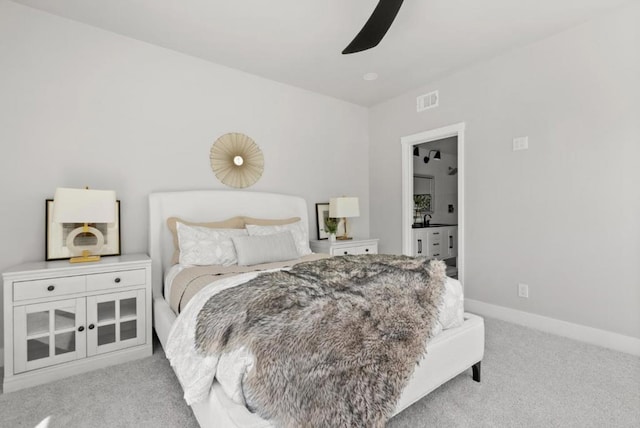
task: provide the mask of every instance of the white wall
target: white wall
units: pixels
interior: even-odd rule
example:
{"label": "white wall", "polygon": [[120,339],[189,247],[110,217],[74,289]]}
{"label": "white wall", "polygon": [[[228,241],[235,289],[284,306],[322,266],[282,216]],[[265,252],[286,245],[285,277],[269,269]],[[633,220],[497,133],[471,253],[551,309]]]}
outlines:
{"label": "white wall", "polygon": [[[640,169],[640,23],[640,5],[636,1],[613,13],[540,42],[513,51],[373,107],[370,111],[371,235],[381,238],[380,247],[383,252],[401,253],[401,137],[465,121],[466,294],[467,298],[640,338]],[[415,96],[437,89],[440,93],[440,108],[415,113]],[[529,151],[511,151],[513,137],[529,136]],[[517,298],[518,282],[530,285],[530,299]]]}
{"label": "white wall", "polygon": [[121,202],[122,248],[124,253],[147,252],[147,196],[150,192],[179,189],[226,189],[216,178],[209,166],[209,150],[215,139],[227,132],[242,132],[252,137],[264,152],[266,169],[260,181],[247,190],[276,192],[304,196],[308,202],[312,237],[315,237],[315,202],[328,202],[330,196],[352,195],[361,197],[361,217],[350,222],[355,235],[368,235],[368,144],[367,109],[236,71],[2,0],[0,4],[0,174],[0,272],[8,266],[45,257],[45,199],[52,197],[57,186],[115,189]]}

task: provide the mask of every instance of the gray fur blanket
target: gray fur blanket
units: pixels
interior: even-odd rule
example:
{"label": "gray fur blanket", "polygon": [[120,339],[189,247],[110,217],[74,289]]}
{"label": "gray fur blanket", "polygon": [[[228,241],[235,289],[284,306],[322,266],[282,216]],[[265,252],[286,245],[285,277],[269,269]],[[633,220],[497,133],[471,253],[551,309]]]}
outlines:
{"label": "gray fur blanket", "polygon": [[244,346],[254,355],[254,367],[244,378],[243,391],[249,408],[278,427],[384,427],[417,363],[426,351],[425,344],[437,319],[446,276],[444,263],[402,256],[380,255],[336,257],[297,264],[290,270],[262,274],[241,286],[225,290],[210,298],[197,317],[196,348],[206,354],[227,352]]}

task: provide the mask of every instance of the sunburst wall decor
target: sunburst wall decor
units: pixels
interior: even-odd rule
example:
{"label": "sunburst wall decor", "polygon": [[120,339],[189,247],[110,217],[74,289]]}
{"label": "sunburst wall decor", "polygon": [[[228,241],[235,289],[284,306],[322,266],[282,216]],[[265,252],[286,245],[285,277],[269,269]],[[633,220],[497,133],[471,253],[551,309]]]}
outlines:
{"label": "sunburst wall decor", "polygon": [[251,186],[259,180],[264,170],[264,157],[262,151],[254,141],[246,135],[241,133],[227,133],[216,140],[212,146],[210,152],[210,157],[211,167],[218,179],[223,183],[231,187],[239,188],[243,188]]}

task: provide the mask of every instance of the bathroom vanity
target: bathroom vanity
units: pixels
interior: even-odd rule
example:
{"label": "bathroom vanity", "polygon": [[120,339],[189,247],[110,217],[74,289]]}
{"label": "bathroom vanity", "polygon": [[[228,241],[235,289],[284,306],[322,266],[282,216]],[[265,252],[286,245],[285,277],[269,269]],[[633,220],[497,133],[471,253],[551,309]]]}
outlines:
{"label": "bathroom vanity", "polygon": [[431,225],[412,229],[413,251],[413,256],[420,256],[432,259],[440,259],[445,261],[447,265],[447,275],[454,277],[457,275],[457,229],[457,225],[431,224]]}

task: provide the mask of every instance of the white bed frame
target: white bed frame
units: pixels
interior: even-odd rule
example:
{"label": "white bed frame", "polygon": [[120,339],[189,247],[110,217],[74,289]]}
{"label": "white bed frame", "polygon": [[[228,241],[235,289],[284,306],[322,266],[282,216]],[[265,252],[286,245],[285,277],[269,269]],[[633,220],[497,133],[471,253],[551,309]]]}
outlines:
{"label": "white bed frame", "polygon": [[[173,216],[196,222],[217,221],[240,215],[258,218],[286,218],[298,216],[308,228],[308,207],[304,199],[294,196],[244,191],[218,190],[187,191],[152,193],[149,197],[149,253],[152,260],[153,326],[164,349],[172,325],[176,316],[163,296],[164,271],[169,267],[174,248],[172,236],[166,224],[166,219]],[[465,321],[461,327],[446,330],[430,341],[427,348],[428,353],[416,368],[398,403],[395,415],[449,380],[472,367],[474,381],[480,381],[480,365],[484,351],[484,320],[476,315],[465,313]],[[192,409],[201,427],[266,427],[270,425],[241,406],[232,403],[215,383],[207,402],[195,404]]]}

